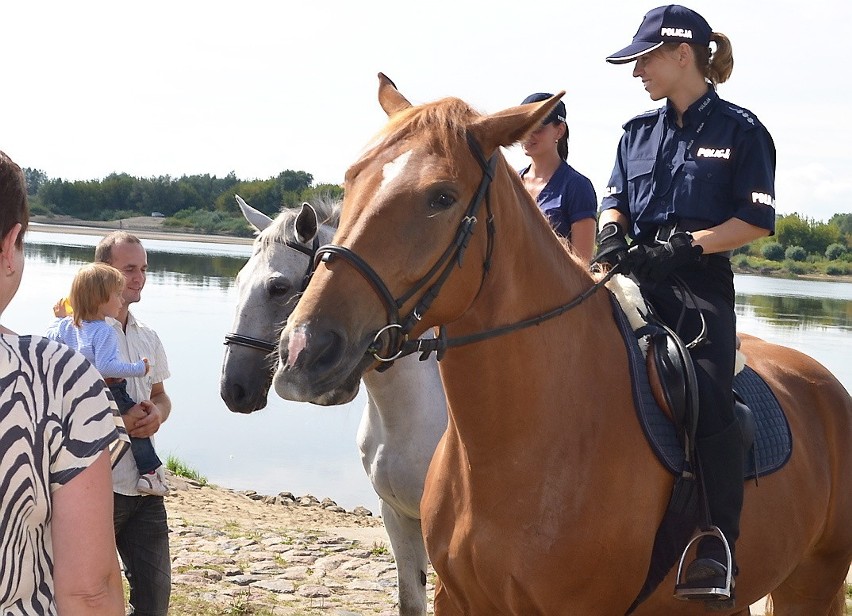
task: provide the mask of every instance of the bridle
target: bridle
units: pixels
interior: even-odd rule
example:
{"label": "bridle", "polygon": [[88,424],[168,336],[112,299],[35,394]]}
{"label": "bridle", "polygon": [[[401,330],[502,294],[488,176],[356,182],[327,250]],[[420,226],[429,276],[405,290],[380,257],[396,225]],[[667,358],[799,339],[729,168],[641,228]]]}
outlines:
{"label": "bridle", "polygon": [[[456,263],[460,268],[478,219],[479,209],[484,201],[486,209],[487,248],[482,277],[483,282],[489,269],[494,237],[493,217],[488,196],[497,161],[496,154],[486,160],[479,145],[471,134],[467,133],[467,144],[483,171],[482,179],[459,225],[454,239],[428,272],[400,297],[395,298],[381,278],[367,262],[348,248],[340,245],[330,244],[320,247],[315,256],[315,268],[320,262],[329,263],[337,257],[347,262],[371,285],[387,311],[388,324],[378,331],[366,353],[372,356],[382,364],[377,370],[382,371],[390,367],[395,360],[414,351],[406,352],[405,345],[408,341],[408,335],[433,303]],[[424,292],[414,307],[404,319],[400,319],[400,309],[416,294],[427,286],[434,279],[433,283]],[[384,357],[379,354],[382,348],[380,339],[384,333],[388,334],[387,346],[389,355]]]}
{"label": "bridle", "polygon": [[[274,239],[275,243],[280,243],[307,256],[308,258],[308,264],[302,282],[300,289],[300,293],[305,291],[314,271],[314,261],[319,248],[319,233],[314,235],[312,243],[310,247],[289,239]],[[271,353],[277,350],[278,346],[276,343],[240,334],[235,332],[226,334],[224,344],[240,346],[251,348],[267,353]]]}
{"label": "bridle", "polygon": [[[491,265],[495,233],[494,219],[489,200],[489,188],[494,176],[497,159],[496,153],[486,160],[476,139],[468,132],[466,137],[469,148],[483,171],[482,179],[459,225],[454,239],[428,272],[400,297],[395,298],[379,275],[365,260],[348,248],[340,245],[328,244],[319,248],[314,257],[314,268],[321,262],[328,263],[340,257],[356,270],[371,286],[386,309],[389,322],[377,332],[366,352],[381,364],[375,370],[382,371],[390,367],[395,360],[416,352],[421,353],[421,361],[436,351],[439,361],[447,348],[469,344],[538,324],[562,314],[582,303],[602,286],[616,273],[618,268],[614,268],[591,287],[570,302],[536,317],[466,336],[448,339],[442,325],[437,338],[409,340],[409,334],[431,306],[456,264],[460,267],[478,219],[477,214],[484,201],[486,212],[487,245],[480,288],[481,289]],[[399,310],[434,278],[435,280],[423,293],[412,310],[401,320]],[[386,356],[379,355],[383,346],[379,340],[386,332],[388,336]]]}

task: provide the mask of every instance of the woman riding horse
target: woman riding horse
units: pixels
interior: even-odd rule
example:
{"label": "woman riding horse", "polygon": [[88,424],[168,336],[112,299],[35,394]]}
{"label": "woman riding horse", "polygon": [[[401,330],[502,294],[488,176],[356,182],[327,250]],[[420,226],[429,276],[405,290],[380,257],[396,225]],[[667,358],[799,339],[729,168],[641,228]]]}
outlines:
{"label": "woman riding horse", "polygon": [[[634,409],[627,352],[608,297],[580,262],[566,252],[498,148],[518,142],[554,108],[557,98],[482,116],[456,98],[413,107],[383,75],[378,98],[390,120],[370,149],[347,171],[343,212],[332,245],[321,247],[313,278],[280,336],[274,387],[281,397],[300,401],[347,399],[365,371],[404,352],[438,350],[449,415],[448,427],[431,462],[421,507],[426,548],[445,591],[435,614],[625,614],[638,594],[648,571],[655,531],[663,516],[674,480],[649,448]],[[768,382],[788,416],[795,448],[786,467],[747,486],[737,557],[744,570],[737,583],[738,602],[745,607],[772,591],[778,614],[839,614],[852,548],[852,403],[843,386],[817,362],[791,350],[746,337],[742,345],[752,367]],[[697,614],[703,606],[671,598],[674,573],[635,613]],[[435,344],[415,340],[417,336],[433,326],[443,326]],[[721,613],[746,615],[749,608],[735,607]]]}

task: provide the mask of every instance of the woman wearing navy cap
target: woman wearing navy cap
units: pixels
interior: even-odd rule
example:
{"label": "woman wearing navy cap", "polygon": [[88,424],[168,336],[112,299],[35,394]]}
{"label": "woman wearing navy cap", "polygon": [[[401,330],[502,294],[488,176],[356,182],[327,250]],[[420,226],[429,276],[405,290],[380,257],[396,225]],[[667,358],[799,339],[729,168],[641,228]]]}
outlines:
{"label": "woman wearing navy cap", "polygon": [[[733,555],[743,497],[743,452],[740,427],[733,413],[732,383],[736,345],[733,276],[729,259],[730,251],[774,232],[774,196],[775,150],[770,134],[751,112],[719,98],[714,87],[728,79],[734,64],[729,39],[713,31],[703,17],[686,7],[671,4],[648,12],[630,45],[606,58],[613,65],[635,61],[633,76],[639,78],[652,100],[667,99],[664,107],[638,116],[625,123],[614,168],[601,208],[596,261],[633,272],[645,296],[663,322],[673,328],[685,342],[700,341],[690,350],[696,371],[699,391],[699,414],[696,445],[712,523],[722,531]],[[733,593],[726,583],[728,562],[722,541],[706,537],[699,543],[698,558],[686,569],[685,582],[675,590],[684,598],[733,601]],[[634,240],[629,252],[626,234]]]}
{"label": "woman wearing navy cap", "polygon": [[[594,249],[597,199],[591,182],[567,163],[568,149],[568,127],[566,123],[566,108],[561,100],[538,129],[532,132],[522,144],[525,154],[532,159],[531,164],[520,172],[525,187],[548,219],[555,232],[569,241],[575,253],[586,263],[590,262]],[[550,98],[552,94],[538,93],[527,97],[521,104],[533,103]]]}

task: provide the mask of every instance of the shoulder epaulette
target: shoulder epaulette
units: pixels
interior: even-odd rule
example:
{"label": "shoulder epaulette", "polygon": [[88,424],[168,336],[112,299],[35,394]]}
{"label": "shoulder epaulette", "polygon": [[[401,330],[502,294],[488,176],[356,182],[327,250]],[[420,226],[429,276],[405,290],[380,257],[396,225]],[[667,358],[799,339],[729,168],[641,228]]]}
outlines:
{"label": "shoulder epaulette", "polygon": [[626,122],[621,126],[626,129],[628,126],[634,122],[639,121],[652,119],[656,119],[665,109],[665,107],[662,107],[650,110],[649,110],[635,116]]}
{"label": "shoulder epaulette", "polygon": [[727,116],[735,119],[743,126],[747,128],[755,128],[763,125],[761,123],[751,111],[733,104],[727,101],[719,100],[719,108],[720,112]]}

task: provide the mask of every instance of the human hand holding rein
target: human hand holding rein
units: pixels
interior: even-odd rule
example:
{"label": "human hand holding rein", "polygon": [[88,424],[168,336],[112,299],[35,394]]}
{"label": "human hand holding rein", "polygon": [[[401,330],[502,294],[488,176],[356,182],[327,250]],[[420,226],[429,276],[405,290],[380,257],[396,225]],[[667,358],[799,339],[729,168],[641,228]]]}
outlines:
{"label": "human hand holding rein", "polygon": [[675,232],[665,243],[653,246],[647,246],[643,244],[637,244],[631,247],[627,255],[630,265],[630,270],[639,280],[659,282],[665,279],[677,268],[688,263],[697,261],[703,253],[702,247],[693,243],[692,236],[686,232]]}

